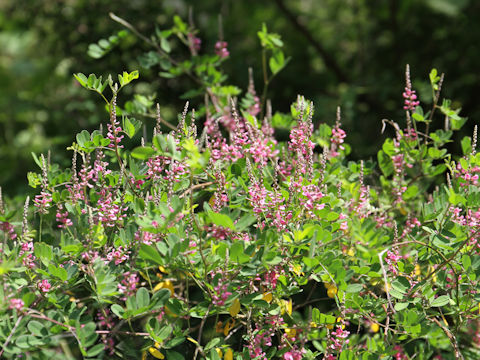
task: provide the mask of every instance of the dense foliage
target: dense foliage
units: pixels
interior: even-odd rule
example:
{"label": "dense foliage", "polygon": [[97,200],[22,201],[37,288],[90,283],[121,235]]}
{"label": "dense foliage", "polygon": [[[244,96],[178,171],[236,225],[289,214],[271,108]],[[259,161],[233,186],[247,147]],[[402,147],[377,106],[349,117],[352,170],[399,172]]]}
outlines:
{"label": "dense foliage", "polygon": [[[23,212],[0,198],[1,276],[0,301],[0,357],[36,359],[281,359],[288,360],[311,359],[478,359],[480,352],[478,279],[480,272],[479,244],[480,194],[478,187],[480,155],[476,153],[477,133],[460,141],[463,157],[452,155],[449,148],[456,132],[468,121],[441,94],[444,76],[433,69],[429,74],[430,98],[418,97],[407,67],[401,107],[405,118],[396,121],[384,119],[382,132],[388,128],[394,136],[386,137],[375,161],[349,161],[346,157],[351,151],[338,107],[335,123],[319,123],[313,102],[299,95],[287,113],[273,111],[266,94],[274,79],[287,65],[282,39],[264,25],[257,34],[262,49],[263,91],[258,94],[252,76],[246,91],[227,83],[223,67],[230,54],[229,43],[220,37],[204,54],[195,27],[174,16],[172,27],[146,37],[124,19],[112,13],[112,18],[146,43],[142,66],[161,66],[163,78],[189,77],[194,84],[189,94],[197,112],[187,104],[177,119],[163,112],[152,94],[137,94],[125,101],[121,96],[141,78],[142,71],[123,72],[114,78],[75,73],[76,82],[101,100],[109,116],[95,129],[81,130],[68,150],[72,159],[70,167],[55,163],[53,154],[33,155],[40,171],[28,173],[28,182],[37,194],[26,200]],[[92,56],[103,57],[124,34],[117,33],[117,38],[103,39],[89,49]]]}
{"label": "dense foliage", "polygon": [[[454,108],[462,107],[472,118],[479,118],[476,95],[479,85],[476,61],[478,57],[480,2],[470,0],[397,0],[381,1],[323,0],[220,1],[172,0],[155,1],[137,0],[75,0],[61,1],[4,0],[0,4],[0,109],[0,182],[10,197],[28,192],[22,177],[36,166],[29,154],[52,151],[52,159],[63,166],[68,166],[69,159],[63,150],[70,142],[71,135],[85,129],[93,131],[102,120],[99,104],[73,84],[71,73],[84,72],[106,76],[128,70],[141,69],[141,80],[124,91],[122,96],[129,99],[134,92],[149,96],[154,93],[162,106],[162,114],[173,116],[184,101],[179,96],[197,85],[187,76],[166,80],[157,75],[162,70],[157,66],[146,69],[140,60],[151,48],[131,32],[120,40],[100,61],[86,55],[91,44],[116,35],[125,28],[107,16],[111,12],[131,23],[148,38],[158,29],[171,29],[175,13],[202,30],[196,34],[202,40],[200,54],[211,54],[219,35],[218,13],[223,17],[223,40],[229,43],[230,58],[224,64],[230,83],[245,89],[248,83],[248,66],[254,67],[254,77],[258,85],[263,84],[262,62],[255,36],[262,23],[267,22],[268,28],[283,35],[286,53],[292,57],[287,70],[277,76],[268,93],[276,110],[287,112],[290,104],[299,92],[316,103],[316,121],[331,123],[337,106],[342,105],[344,127],[355,150],[350,156],[355,159],[374,157],[382,139],[377,136],[381,118],[399,118],[401,114],[398,104],[404,64],[410,63],[416,74],[426,74],[434,66],[448,74],[449,82],[444,95],[455,98]],[[430,105],[428,78],[416,75],[414,85],[425,104]],[[466,134],[471,134],[474,125],[469,123],[456,143]],[[179,47],[172,44],[173,52]]]}

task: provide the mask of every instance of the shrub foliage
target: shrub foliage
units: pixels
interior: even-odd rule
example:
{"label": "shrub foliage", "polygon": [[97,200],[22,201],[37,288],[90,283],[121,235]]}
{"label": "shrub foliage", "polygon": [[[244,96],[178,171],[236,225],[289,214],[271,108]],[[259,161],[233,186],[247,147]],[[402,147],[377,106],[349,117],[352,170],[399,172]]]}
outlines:
{"label": "shrub foliage", "polygon": [[[164,76],[185,74],[199,78],[205,101],[197,114],[186,105],[176,127],[164,119],[158,107],[152,132],[129,114],[137,112],[142,99],[117,107],[117,94],[140,76],[138,71],[125,72],[116,79],[75,74],[78,84],[102,96],[110,117],[97,131],[79,133],[71,147],[72,167],[66,170],[51,162],[48,156],[34,156],[41,171],[27,174],[29,183],[39,194],[25,203],[23,222],[8,205],[0,204],[1,247],[0,354],[3,358],[54,359],[76,358],[163,359],[448,359],[479,358],[478,301],[480,194],[478,187],[480,156],[476,152],[476,134],[461,141],[463,157],[452,156],[447,147],[453,135],[467,121],[439,95],[444,77],[431,70],[433,109],[425,111],[411,86],[408,66],[404,94],[405,126],[383,119],[383,127],[391,127],[395,136],[386,139],[376,161],[351,162],[346,157],[352,149],[347,145],[339,108],[335,121],[314,127],[314,104],[300,96],[291,107],[291,114],[273,114],[264,97],[274,75],[286,65],[279,36],[268,32],[265,26],[259,34],[265,62],[265,93],[258,97],[252,82],[242,98],[240,89],[222,84],[226,80],[218,69],[228,54],[226,41],[217,42],[214,55],[200,57],[196,54],[198,42],[181,19],[176,19],[176,33],[190,49],[194,60],[189,65],[171,60],[167,33],[159,33],[159,53],[174,64]],[[283,142],[275,135],[287,130],[290,136]]]}

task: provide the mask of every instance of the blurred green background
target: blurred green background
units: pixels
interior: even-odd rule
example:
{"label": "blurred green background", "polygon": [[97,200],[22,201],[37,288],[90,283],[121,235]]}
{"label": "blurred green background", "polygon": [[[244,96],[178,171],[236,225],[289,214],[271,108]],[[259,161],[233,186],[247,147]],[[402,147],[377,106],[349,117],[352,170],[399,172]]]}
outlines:
{"label": "blurred green background", "polygon": [[[334,124],[337,104],[343,108],[343,126],[347,133],[347,142],[353,145],[353,159],[374,157],[383,138],[380,132],[382,118],[389,118],[404,126],[405,122],[402,106],[405,64],[410,63],[414,85],[426,110],[431,100],[428,73],[433,67],[446,74],[443,95],[454,100],[454,106],[463,108],[461,114],[470,118],[465,131],[469,132],[480,113],[477,98],[480,86],[478,64],[480,37],[480,2],[471,0],[241,0],[167,0],[161,1],[139,0],[0,0],[0,185],[10,197],[27,192],[26,171],[38,171],[30,154],[51,151],[52,160],[66,166],[70,164],[69,154],[66,150],[81,129],[95,129],[108,118],[98,97],[77,85],[71,74],[78,72],[107,75],[140,69],[140,79],[133,88],[126,89],[124,97],[133,93],[156,94],[155,98],[161,104],[167,121],[183,108],[184,101],[178,97],[194,85],[188,78],[165,79],[158,76],[158,69],[141,69],[138,56],[149,49],[133,35],[125,38],[106,56],[97,60],[87,55],[88,46],[123,29],[121,25],[113,21],[108,15],[110,11],[132,23],[144,34],[152,34],[156,29],[171,27],[173,15],[177,14],[187,21],[190,8],[202,42],[202,49],[212,49],[219,37],[218,14],[223,17],[223,35],[231,55],[225,63],[225,73],[229,75],[229,83],[246,89],[248,82],[248,67],[253,67],[258,93],[261,89],[261,48],[256,34],[264,22],[284,40],[284,52],[293,59],[270,86],[268,96],[272,101],[274,110],[286,111],[299,93],[314,101],[316,108],[315,121]],[[441,127],[443,123],[433,124],[433,128]]]}

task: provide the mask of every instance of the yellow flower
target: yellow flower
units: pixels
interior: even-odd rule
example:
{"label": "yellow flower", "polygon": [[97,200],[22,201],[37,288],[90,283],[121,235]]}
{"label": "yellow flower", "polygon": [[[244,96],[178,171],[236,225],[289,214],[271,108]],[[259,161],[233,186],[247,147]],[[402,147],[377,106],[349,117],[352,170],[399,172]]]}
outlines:
{"label": "yellow flower", "polygon": [[296,335],[296,331],[295,329],[287,328],[284,330],[286,335],[290,338],[294,338]]}
{"label": "yellow flower", "polygon": [[152,347],[150,347],[149,350],[150,354],[156,358],[159,359],[165,359],[164,355],[158,350],[156,348]]}
{"label": "yellow flower", "polygon": [[233,329],[235,324],[235,320],[232,318],[230,318],[226,323],[223,332],[225,337],[226,336],[227,336],[230,331],[231,330]]}
{"label": "yellow flower", "polygon": [[237,297],[237,300],[236,298],[231,306],[230,305],[229,312],[232,317],[236,317],[238,314],[240,310],[241,306],[239,299]]}
{"label": "yellow flower", "polygon": [[233,352],[231,348],[227,348],[225,351],[224,360],[233,360]]}
{"label": "yellow flower", "polygon": [[336,322],[337,324],[341,324],[340,326],[342,330],[345,329],[345,326],[343,322],[343,318],[339,317],[337,317]]}
{"label": "yellow flower", "polygon": [[223,354],[222,353],[221,349],[219,348],[215,348],[215,349],[217,353],[221,360]]}
{"label": "yellow flower", "polygon": [[414,271],[416,276],[419,276],[421,273],[421,269],[419,265],[417,264],[416,263]]}
{"label": "yellow flower", "polygon": [[174,293],[174,288],[173,283],[169,280],[164,281],[160,282],[154,287],[153,292],[155,292],[163,288],[170,290],[172,296]]}
{"label": "yellow flower", "polygon": [[292,313],[292,301],[291,299],[287,300],[289,301],[282,299],[280,301],[281,314],[283,315],[286,311],[290,316]]}
{"label": "yellow flower", "polygon": [[263,300],[267,302],[267,303],[271,303],[271,302],[273,298],[273,297],[272,293],[268,292],[267,292],[263,293],[262,301]]}
{"label": "yellow flower", "polygon": [[373,333],[377,333],[379,331],[380,327],[378,323],[371,323],[370,325],[370,329]]}
{"label": "yellow flower", "polygon": [[334,325],[335,325],[339,326],[342,330],[345,329],[345,326],[343,322],[343,318],[341,317],[337,317],[335,324],[331,324],[327,325],[328,330],[329,329],[333,329]]}
{"label": "yellow flower", "polygon": [[336,287],[335,286],[331,286],[333,287],[328,288],[327,292],[327,296],[330,298],[335,298],[336,295],[338,291]]}
{"label": "yellow flower", "polygon": [[305,273],[300,270],[302,270],[302,266],[299,264],[294,264],[296,265],[291,265],[291,269],[293,273],[294,272],[297,276],[303,276],[304,274]]}

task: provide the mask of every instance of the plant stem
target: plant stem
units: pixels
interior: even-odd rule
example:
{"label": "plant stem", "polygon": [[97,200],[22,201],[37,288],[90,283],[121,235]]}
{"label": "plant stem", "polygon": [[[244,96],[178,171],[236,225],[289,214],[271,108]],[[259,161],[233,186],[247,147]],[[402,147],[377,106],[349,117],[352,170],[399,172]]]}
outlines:
{"label": "plant stem", "polygon": [[0,357],[1,357],[4,351],[10,342],[11,339],[19,324],[23,318],[23,316],[20,316],[17,320],[13,328],[2,347],[2,348],[0,351]]}

